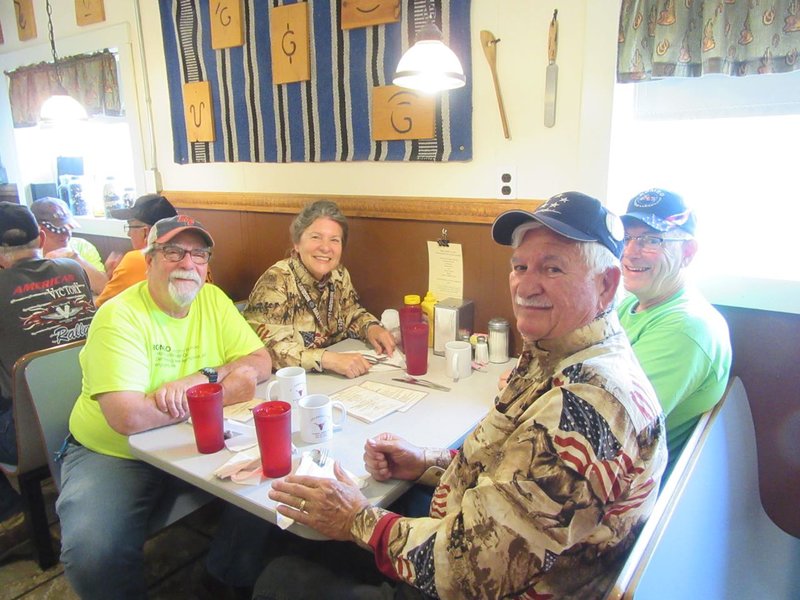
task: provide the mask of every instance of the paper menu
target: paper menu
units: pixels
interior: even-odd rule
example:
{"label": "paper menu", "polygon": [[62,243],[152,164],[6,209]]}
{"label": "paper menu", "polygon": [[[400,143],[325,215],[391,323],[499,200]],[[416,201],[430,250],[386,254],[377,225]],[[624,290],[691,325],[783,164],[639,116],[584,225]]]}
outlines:
{"label": "paper menu", "polygon": [[243,423],[250,421],[253,417],[252,412],[253,408],[264,401],[263,399],[255,398],[252,400],[240,403],[224,406],[223,411],[223,415],[225,419],[229,419]]}
{"label": "paper menu", "polygon": [[441,246],[436,242],[428,240],[429,276],[428,290],[432,292],[438,301],[447,298],[463,299],[463,269],[462,248],[461,244],[450,243],[446,246]]}
{"label": "paper menu", "polygon": [[405,411],[425,396],[426,392],[409,390],[395,386],[366,381],[358,385],[351,386],[332,395],[332,399],[343,402],[347,408],[348,415],[368,423],[372,423],[396,411]]}
{"label": "paper menu", "polygon": [[405,412],[427,395],[427,392],[416,390],[412,390],[397,386],[378,383],[376,382],[366,381],[359,384],[366,389],[390,398],[403,402],[404,406],[398,409],[401,412]]}

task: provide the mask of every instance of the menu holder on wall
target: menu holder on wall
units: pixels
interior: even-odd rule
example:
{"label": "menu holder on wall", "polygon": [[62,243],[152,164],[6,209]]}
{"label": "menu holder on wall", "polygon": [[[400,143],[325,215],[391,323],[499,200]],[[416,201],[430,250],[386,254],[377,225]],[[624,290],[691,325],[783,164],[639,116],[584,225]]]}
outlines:
{"label": "menu holder on wall", "polygon": [[244,34],[242,16],[242,7],[241,0],[217,0],[209,3],[211,35],[211,44],[213,49],[221,49],[242,46],[244,42]]}
{"label": "menu holder on wall", "polygon": [[84,26],[97,23],[104,22],[106,18],[105,15],[104,0],[75,0],[75,7],[76,21],[78,26]]}
{"label": "menu holder on wall", "polygon": [[400,0],[341,0],[341,29],[346,30],[396,22],[400,20],[401,11]]}
{"label": "menu holder on wall", "polygon": [[195,142],[199,141],[210,142],[215,140],[213,112],[210,83],[205,81],[184,84],[184,108],[188,141]]}
{"label": "menu holder on wall", "polygon": [[413,90],[392,85],[372,87],[372,131],[374,140],[396,140],[429,139],[435,137],[435,101],[433,97]]}
{"label": "menu holder on wall", "polygon": [[272,8],[270,12],[270,41],[274,84],[282,84],[310,80],[310,36],[308,24],[308,5],[305,1],[299,3]]}
{"label": "menu holder on wall", "polygon": [[37,31],[34,10],[32,0],[16,0],[13,2],[16,16],[18,34],[19,40],[24,41],[37,38]]}

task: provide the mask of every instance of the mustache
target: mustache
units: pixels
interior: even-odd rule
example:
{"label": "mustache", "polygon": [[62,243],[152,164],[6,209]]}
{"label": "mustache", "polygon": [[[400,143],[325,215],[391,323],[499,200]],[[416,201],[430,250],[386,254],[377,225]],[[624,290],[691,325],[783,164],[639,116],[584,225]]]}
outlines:
{"label": "mustache", "polygon": [[178,279],[185,280],[191,280],[199,286],[202,282],[198,274],[194,271],[190,270],[176,269],[170,273],[169,277],[169,281],[173,282]]}
{"label": "mustache", "polygon": [[514,304],[525,307],[544,308],[552,308],[552,303],[548,300],[541,297],[525,298],[515,294],[514,300]]}

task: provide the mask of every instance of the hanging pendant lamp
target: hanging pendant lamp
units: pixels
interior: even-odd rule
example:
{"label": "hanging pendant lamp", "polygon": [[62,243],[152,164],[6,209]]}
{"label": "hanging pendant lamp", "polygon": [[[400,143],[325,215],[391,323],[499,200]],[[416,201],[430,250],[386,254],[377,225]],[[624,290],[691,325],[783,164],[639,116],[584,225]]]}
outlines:
{"label": "hanging pendant lamp", "polygon": [[433,2],[429,0],[427,4],[427,21],[417,34],[415,43],[402,55],[393,78],[394,85],[430,93],[460,88],[465,85],[466,79],[460,61],[453,51],[443,41],[443,33],[434,23]]}
{"label": "hanging pendant lamp", "polygon": [[56,92],[43,103],[40,110],[40,123],[45,126],[49,126],[88,119],[87,112],[80,102],[68,94],[63,86],[58,55],[56,50],[52,17],[52,9],[50,0],[46,0],[49,38],[57,82],[56,87]]}

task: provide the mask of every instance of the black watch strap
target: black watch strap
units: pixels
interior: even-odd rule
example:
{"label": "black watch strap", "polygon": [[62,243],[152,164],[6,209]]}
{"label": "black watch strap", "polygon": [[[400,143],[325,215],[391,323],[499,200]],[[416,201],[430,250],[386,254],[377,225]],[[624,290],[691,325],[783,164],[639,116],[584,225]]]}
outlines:
{"label": "black watch strap", "polygon": [[217,383],[218,379],[218,374],[215,368],[205,367],[207,368],[203,368],[198,371],[207,377],[210,383]]}

